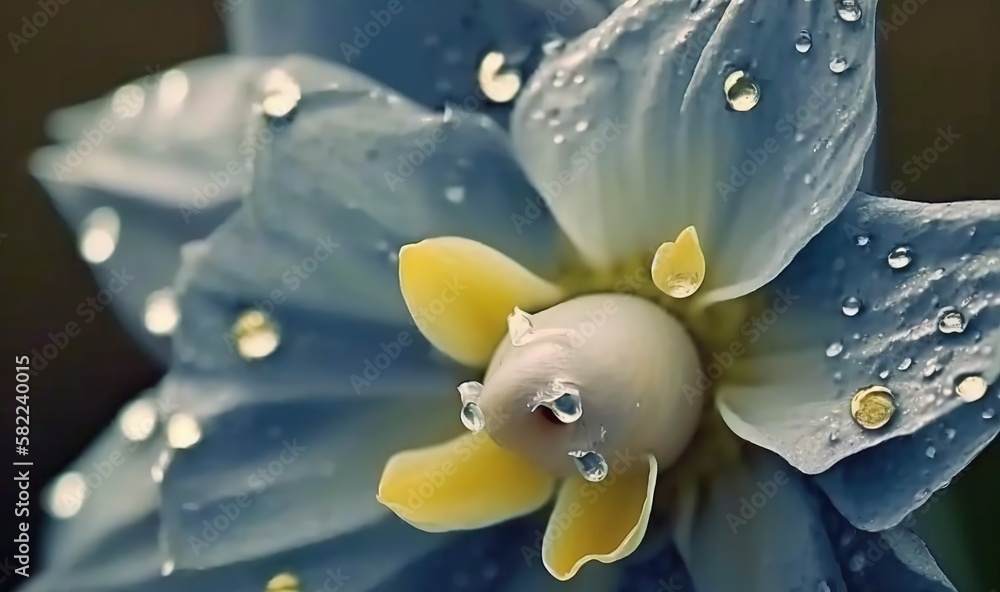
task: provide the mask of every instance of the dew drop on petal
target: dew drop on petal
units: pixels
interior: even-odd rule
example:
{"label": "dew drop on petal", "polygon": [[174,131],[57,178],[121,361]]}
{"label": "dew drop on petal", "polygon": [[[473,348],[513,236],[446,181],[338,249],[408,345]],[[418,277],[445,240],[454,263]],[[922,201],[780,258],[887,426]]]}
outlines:
{"label": "dew drop on petal", "polygon": [[166,433],[168,443],[172,448],[179,449],[189,448],[198,442],[202,436],[201,428],[195,418],[185,413],[175,413],[167,420]]}
{"label": "dew drop on petal", "polygon": [[854,296],[851,296],[844,299],[842,303],[842,311],[845,316],[851,317],[855,316],[860,312],[862,305],[862,301],[858,298]]}
{"label": "dew drop on petal", "polygon": [[864,429],[877,429],[885,426],[891,420],[896,408],[894,399],[890,390],[882,386],[872,385],[858,390],[854,395],[851,402],[851,414],[856,423]]}
{"label": "dew drop on petal", "polygon": [[946,437],[949,441],[953,440],[957,433],[955,429],[951,428],[944,429],[944,433]]}
{"label": "dew drop on petal", "polygon": [[840,18],[847,22],[856,22],[862,17],[862,9],[860,5],[860,0],[836,0],[837,4],[837,13]]}
{"label": "dew drop on petal", "polygon": [[981,417],[986,420],[993,419],[995,416],[995,410],[992,408],[987,408],[982,412]]}
{"label": "dew drop on petal", "polygon": [[828,346],[826,350],[826,356],[832,358],[838,356],[843,350],[843,345],[841,341],[835,341]]}
{"label": "dew drop on petal", "polygon": [[591,482],[599,482],[604,480],[607,476],[609,471],[607,462],[599,453],[591,451],[577,451],[569,453],[583,478]]}
{"label": "dew drop on petal", "polygon": [[755,107],[759,101],[760,97],[760,89],[750,76],[741,70],[737,70],[729,75],[724,82],[724,91],[727,102],[732,109],[736,111],[743,112],[749,111]]}
{"label": "dew drop on petal", "polygon": [[563,423],[573,423],[580,419],[582,415],[582,403],[580,395],[575,389],[571,389],[560,396],[551,403],[549,407],[557,419]]}
{"label": "dew drop on petal", "polygon": [[897,367],[897,370],[904,371],[910,368],[912,364],[912,359],[908,357],[902,360]]}
{"label": "dew drop on petal", "polygon": [[48,492],[47,509],[54,517],[64,519],[72,517],[79,512],[86,498],[90,493],[83,474],[75,471],[69,471],[58,477]]}
{"label": "dew drop on petal", "polygon": [[934,458],[936,454],[936,450],[934,446],[929,446],[925,451],[925,455],[929,458],[933,459]]}
{"label": "dew drop on petal", "polygon": [[886,369],[879,372],[879,377],[883,379],[887,379],[889,375],[889,371],[890,370]]}
{"label": "dew drop on petal", "polygon": [[812,38],[810,32],[807,30],[803,30],[796,36],[794,47],[800,53],[806,53],[812,48]]}
{"label": "dew drop on petal", "polygon": [[280,335],[277,325],[264,313],[258,310],[248,310],[239,316],[235,322],[232,331],[236,340],[237,351],[244,360],[258,360],[266,357],[276,350],[280,342]]}
{"label": "dew drop on petal", "polygon": [[479,400],[483,389],[483,384],[477,381],[468,381],[459,384],[457,388],[460,394],[461,400],[463,404],[469,402],[475,402]]}
{"label": "dew drop on petal", "polygon": [[485,417],[482,410],[475,401],[470,401],[463,404],[461,412],[461,420],[464,426],[469,430],[474,433],[478,432],[485,427]]}
{"label": "dew drop on petal", "polygon": [[153,432],[157,422],[157,414],[155,405],[147,399],[137,399],[124,408],[118,419],[119,428],[126,439],[136,442],[146,441]]}
{"label": "dew drop on petal", "polygon": [[262,108],[266,116],[274,118],[286,117],[295,109],[301,99],[301,88],[294,78],[286,71],[279,68],[269,72],[264,79],[263,84],[264,98],[262,102]]}
{"label": "dew drop on petal", "polygon": [[855,244],[862,247],[868,245],[870,241],[870,236],[861,234],[855,237]]}
{"label": "dew drop on petal", "polygon": [[847,70],[848,66],[848,62],[844,57],[840,56],[835,56],[830,59],[829,66],[830,71],[836,74],[840,74]]}
{"label": "dew drop on petal", "polygon": [[562,134],[556,134],[553,138],[553,142],[556,144],[562,144],[565,140],[565,136]]}
{"label": "dew drop on petal", "polygon": [[111,257],[115,250],[119,238],[120,226],[120,218],[114,209],[105,206],[97,208],[82,221],[79,233],[79,248],[81,255],[87,262],[95,264],[102,263]]}
{"label": "dew drop on petal", "polygon": [[300,583],[299,579],[295,575],[285,572],[272,577],[267,583],[264,592],[301,592]]}
{"label": "dew drop on petal", "polygon": [[461,203],[465,198],[465,188],[462,186],[450,186],[445,189],[445,197],[447,201],[456,204]]}
{"label": "dew drop on petal", "polygon": [[152,480],[156,483],[161,483],[163,479],[166,470],[172,460],[173,456],[171,449],[165,448],[160,453],[151,467],[150,472]]}
{"label": "dew drop on petal", "polygon": [[546,39],[542,44],[542,51],[547,56],[553,56],[559,54],[566,46],[566,40],[560,36],[552,34],[546,38]]}
{"label": "dew drop on petal", "polygon": [[887,258],[889,266],[893,269],[902,269],[908,266],[912,261],[912,256],[910,248],[905,246],[901,246],[894,249],[889,254]]}
{"label": "dew drop on petal", "polygon": [[955,392],[963,401],[972,402],[979,400],[984,396],[987,390],[987,382],[982,376],[973,374],[962,377],[957,383],[955,387]]}
{"label": "dew drop on petal", "polygon": [[173,290],[169,288],[153,291],[146,299],[144,314],[144,325],[151,334],[159,336],[164,336],[172,334],[180,319],[180,313]]}
{"label": "dew drop on petal", "polygon": [[941,333],[948,334],[962,333],[967,328],[966,320],[962,313],[953,307],[945,307],[940,313],[938,320],[938,328]]}
{"label": "dew drop on petal", "polygon": [[586,130],[589,126],[589,122],[585,120],[581,120],[575,124],[574,129],[578,132],[582,132]]}
{"label": "dew drop on petal", "polygon": [[161,566],[161,576],[165,577],[170,575],[174,571],[175,567],[175,563],[173,559],[166,559]]}

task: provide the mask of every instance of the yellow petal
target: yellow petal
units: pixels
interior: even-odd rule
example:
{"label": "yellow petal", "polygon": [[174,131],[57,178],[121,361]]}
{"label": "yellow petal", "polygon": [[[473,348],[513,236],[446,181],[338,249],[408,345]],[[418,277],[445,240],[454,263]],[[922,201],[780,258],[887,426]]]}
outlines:
{"label": "yellow petal", "polygon": [[459,237],[440,237],[405,246],[399,252],[399,270],[401,290],[405,302],[419,329],[432,344],[454,359],[467,365],[486,367],[507,328],[507,317],[516,306],[530,311],[545,308],[560,302],[562,295],[558,288],[535,275],[501,253],[479,242]]}
{"label": "yellow petal", "polygon": [[626,557],[637,548],[645,533],[651,508],[658,465],[653,455],[646,455],[638,465],[619,471],[614,469],[603,482],[591,483],[577,476],[567,480],[561,488],[543,540],[542,556],[545,566],[554,577],[563,581],[572,578],[583,565],[592,560],[610,563]]}
{"label": "yellow petal", "polygon": [[389,459],[383,472],[376,498],[404,520],[419,529],[430,532],[477,529],[505,521],[537,510],[551,498],[555,484],[554,478],[531,465],[520,456],[496,445],[485,432],[467,434],[440,445],[398,453]]}
{"label": "yellow petal", "polygon": [[695,293],[701,285],[705,277],[706,265],[705,258],[700,246],[696,230],[693,226],[688,226],[678,236],[676,241],[663,243],[657,250],[654,256],[651,273],[655,285],[664,293],[675,298],[685,298]]}

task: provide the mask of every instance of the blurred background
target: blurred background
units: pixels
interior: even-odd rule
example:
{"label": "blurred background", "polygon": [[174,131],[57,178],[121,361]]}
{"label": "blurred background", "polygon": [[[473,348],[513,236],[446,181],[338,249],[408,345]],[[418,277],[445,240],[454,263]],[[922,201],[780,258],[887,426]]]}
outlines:
{"label": "blurred background", "polygon": [[[0,332],[5,360],[48,344],[48,334],[77,317],[76,307],[100,289],[79,254],[76,240],[38,183],[27,174],[27,158],[34,149],[49,142],[43,128],[45,117],[54,110],[100,97],[117,86],[190,59],[226,51],[224,28],[211,0],[61,0],[59,11],[37,38],[13,51],[9,33],[21,30],[22,18],[39,10],[38,0],[4,0],[0,6],[0,30],[6,37],[0,52],[0,280]],[[905,199],[937,201],[976,198],[1000,198],[1000,178],[996,173],[1000,152],[1000,5],[996,0],[880,0],[879,9],[880,130],[869,188],[886,192],[895,179],[906,179]],[[32,382],[33,494],[38,502],[43,486],[55,476],[114,418],[121,406],[140,390],[155,384],[164,370],[133,343],[112,314],[99,314]],[[1000,590],[1000,542],[996,534],[1000,521],[1000,459],[1000,443],[996,442],[918,517],[917,527],[959,590]],[[951,127],[962,137],[913,183],[902,169],[908,160],[932,143],[940,127]],[[0,589],[7,589],[20,578],[11,576],[3,559],[14,554],[6,526],[0,557]],[[33,573],[38,571],[40,526],[36,510],[32,529]],[[4,401],[2,434],[13,432],[13,401]],[[10,483],[3,483],[3,508],[12,508]]]}

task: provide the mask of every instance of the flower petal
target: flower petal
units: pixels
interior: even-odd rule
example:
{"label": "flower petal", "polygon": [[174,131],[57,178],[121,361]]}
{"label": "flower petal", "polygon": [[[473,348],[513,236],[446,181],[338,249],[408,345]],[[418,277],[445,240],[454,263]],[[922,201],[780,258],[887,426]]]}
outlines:
{"label": "flower petal", "polygon": [[611,473],[607,479],[599,483],[591,483],[578,476],[567,479],[560,489],[544,538],[542,554],[545,567],[557,580],[569,580],[585,563],[595,560],[605,563],[617,561],[633,553],[644,537],[652,505],[658,465],[653,455],[645,455],[643,461],[625,471]]}
{"label": "flower petal", "polygon": [[[994,384],[1000,371],[1000,221],[1000,204],[989,202],[923,204],[859,195],[836,221],[813,240],[788,269],[762,292],[770,304],[746,334],[752,352],[736,365],[753,370],[754,378],[739,384],[721,384],[717,401],[727,423],[741,437],[778,453],[799,470],[809,473],[823,472],[842,459],[890,439],[911,434],[942,420],[964,435],[966,445],[942,446],[942,468],[933,472],[910,468],[905,488],[935,489],[954,474],[996,433],[996,422],[982,419],[998,406],[989,395],[968,403],[956,395],[956,384],[968,375],[980,376],[985,384]],[[852,420],[850,400],[857,390],[870,385],[883,385],[894,394],[896,414],[884,429],[863,429]],[[887,485],[885,479],[852,482],[852,488],[876,507],[885,506],[879,494],[897,491],[897,485]],[[949,422],[950,415],[968,407],[976,411],[964,412]],[[942,315],[954,312],[951,325]],[[909,249],[901,259],[899,248]],[[932,467],[926,456],[921,464]]]}
{"label": "flower petal", "polygon": [[563,297],[559,288],[539,278],[504,255],[478,242],[458,237],[439,237],[404,246],[399,253],[400,288],[410,313],[420,330],[430,342],[454,359],[469,365],[486,367],[507,328],[506,319],[515,307],[537,310],[556,304]]}
{"label": "flower petal", "polygon": [[169,286],[178,267],[180,245],[204,237],[235,209],[237,200],[250,177],[237,150],[238,141],[251,120],[252,82],[265,70],[270,60],[224,57],[196,60],[166,72],[152,71],[148,76],[121,87],[111,96],[53,114],[48,127],[63,144],[39,149],[31,159],[32,174],[43,184],[66,221],[79,235],[82,256],[93,265],[100,286],[107,287],[114,278],[129,277],[127,288],[114,296],[114,309],[140,343],[164,360],[170,357],[170,342],[144,323],[147,300],[153,292]]}
{"label": "flower petal", "polygon": [[[874,133],[874,7],[866,7],[859,22],[846,22],[836,16],[834,2],[788,2],[778,10],[763,0],[736,2],[709,0],[692,10],[687,0],[642,0],[621,5],[605,23],[583,35],[561,56],[544,62],[519,100],[510,126],[519,156],[565,232],[590,262],[602,267],[652,250],[690,225],[697,229],[708,263],[705,298],[715,301],[749,293],[777,275],[797,251],[841,210],[857,186],[864,155]],[[728,107],[724,85],[738,67],[747,73],[736,90],[759,91],[759,101],[747,112]],[[806,54],[792,49],[801,30],[810,31],[813,45]],[[841,74],[831,73],[830,60],[842,56],[850,68]]]}
{"label": "flower petal", "polygon": [[766,590],[770,592],[789,592],[801,590],[845,590],[840,569],[822,520],[820,501],[802,477],[778,457],[754,447],[749,447],[744,464],[724,470],[710,483],[703,497],[690,490],[676,530],[675,539],[698,592],[729,592],[733,590]]}
{"label": "flower petal", "polygon": [[399,452],[388,460],[378,486],[378,499],[405,521],[422,530],[430,532],[477,529],[496,524],[537,510],[551,498],[555,483],[552,477],[531,465],[520,456],[498,446],[483,432],[466,434],[448,442],[417,450]]}
{"label": "flower petal", "polygon": [[502,51],[521,77],[526,78],[538,63],[542,43],[555,33],[572,37],[601,22],[617,0],[575,0],[568,10],[560,7],[560,0],[488,0],[474,4],[463,0],[442,0],[433,4],[382,0],[346,1],[310,0],[282,6],[259,0],[246,0],[223,9],[233,51],[241,54],[282,56],[301,52],[346,64],[430,108],[439,109],[448,103],[472,105],[505,123],[511,106],[487,100],[475,77],[482,57],[489,51]]}

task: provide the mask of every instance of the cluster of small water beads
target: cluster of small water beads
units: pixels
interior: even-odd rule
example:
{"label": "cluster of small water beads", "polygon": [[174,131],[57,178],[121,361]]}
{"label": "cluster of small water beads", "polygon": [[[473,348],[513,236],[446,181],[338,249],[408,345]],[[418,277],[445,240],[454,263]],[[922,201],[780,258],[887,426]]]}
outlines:
{"label": "cluster of small water beads", "polygon": [[[578,388],[557,378],[553,378],[545,388],[537,392],[532,400],[527,405],[531,413],[543,407],[548,410],[556,420],[564,424],[573,424],[583,417],[582,399]],[[464,427],[476,434],[486,427],[486,418],[479,404],[484,384],[477,381],[467,381],[458,386],[462,404],[460,417]],[[521,347],[544,336],[566,336],[570,332],[560,329],[537,330],[532,326],[531,315],[516,307],[508,317],[508,335],[513,346]],[[577,450],[569,453],[577,469],[586,480],[598,483],[607,477],[609,470],[606,460],[598,452],[587,450]],[[602,429],[602,440],[606,432]]]}

